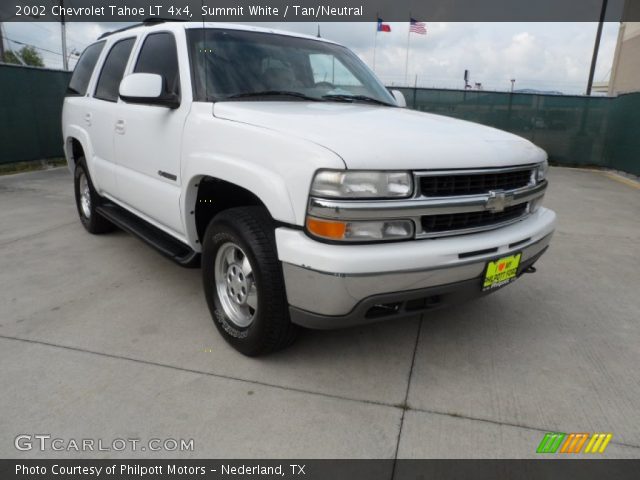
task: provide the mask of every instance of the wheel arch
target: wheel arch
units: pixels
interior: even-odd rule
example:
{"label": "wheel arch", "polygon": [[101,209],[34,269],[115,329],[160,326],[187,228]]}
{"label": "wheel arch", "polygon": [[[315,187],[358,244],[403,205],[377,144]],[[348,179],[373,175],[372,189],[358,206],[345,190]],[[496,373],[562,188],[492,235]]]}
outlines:
{"label": "wheel arch", "polygon": [[64,151],[68,166],[72,173],[75,169],[79,156],[83,156],[87,162],[87,167],[91,170],[90,160],[92,157],[91,145],[88,137],[84,131],[78,128],[71,126],[66,134],[64,145]]}
{"label": "wheel arch", "polygon": [[191,177],[186,183],[183,207],[187,237],[192,244],[201,245],[205,230],[211,220],[219,213],[234,207],[249,206],[259,206],[264,207],[273,220],[287,223],[294,221],[293,212],[288,212],[286,207],[290,207],[289,197],[286,193],[278,199],[273,191],[267,198],[254,190],[220,177],[203,174],[199,174]]}

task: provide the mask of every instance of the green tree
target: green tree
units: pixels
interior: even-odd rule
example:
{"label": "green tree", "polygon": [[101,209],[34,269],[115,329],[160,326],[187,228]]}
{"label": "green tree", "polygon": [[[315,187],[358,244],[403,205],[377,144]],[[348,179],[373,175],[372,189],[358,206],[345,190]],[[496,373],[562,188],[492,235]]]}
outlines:
{"label": "green tree", "polygon": [[22,64],[19,59],[18,56],[23,60],[24,64],[31,66],[44,67],[44,62],[41,55],[37,51],[34,47],[28,46],[23,46],[17,53],[13,51],[9,50],[5,51],[4,58],[5,63]]}

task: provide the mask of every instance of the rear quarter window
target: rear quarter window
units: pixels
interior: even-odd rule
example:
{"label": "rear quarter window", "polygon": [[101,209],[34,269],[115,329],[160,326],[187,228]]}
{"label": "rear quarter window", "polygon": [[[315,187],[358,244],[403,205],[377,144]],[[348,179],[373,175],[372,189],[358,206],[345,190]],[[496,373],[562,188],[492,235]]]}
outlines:
{"label": "rear quarter window", "polygon": [[83,96],[86,94],[91,77],[96,64],[105,44],[104,41],[88,46],[82,54],[75,68],[67,90],[67,95],[76,95]]}

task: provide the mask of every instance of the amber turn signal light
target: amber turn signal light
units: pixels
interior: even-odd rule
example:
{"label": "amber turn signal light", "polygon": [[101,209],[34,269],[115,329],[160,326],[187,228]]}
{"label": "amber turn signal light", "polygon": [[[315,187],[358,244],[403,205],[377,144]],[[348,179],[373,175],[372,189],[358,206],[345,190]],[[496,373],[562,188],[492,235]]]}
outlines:
{"label": "amber turn signal light", "polygon": [[308,217],[306,222],[307,230],[317,236],[329,239],[340,240],[344,239],[346,231],[347,224],[343,222],[324,220]]}

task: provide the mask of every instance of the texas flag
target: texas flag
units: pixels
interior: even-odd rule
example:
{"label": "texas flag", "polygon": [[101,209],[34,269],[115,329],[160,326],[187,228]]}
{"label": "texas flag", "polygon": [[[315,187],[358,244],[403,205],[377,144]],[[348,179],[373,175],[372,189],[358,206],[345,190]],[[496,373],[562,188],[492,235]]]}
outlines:
{"label": "texas flag", "polygon": [[383,23],[383,19],[379,17],[377,19],[377,31],[380,32],[391,32],[391,28],[390,25]]}

